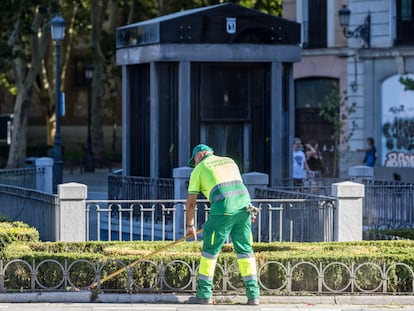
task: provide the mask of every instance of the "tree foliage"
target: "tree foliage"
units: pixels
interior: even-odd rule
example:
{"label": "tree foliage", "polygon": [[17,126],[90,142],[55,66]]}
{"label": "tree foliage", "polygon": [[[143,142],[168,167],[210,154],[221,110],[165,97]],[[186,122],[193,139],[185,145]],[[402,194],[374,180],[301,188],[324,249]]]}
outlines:
{"label": "tree foliage", "polygon": [[337,173],[337,163],[339,156],[339,146],[342,145],[347,144],[350,139],[353,135],[353,133],[357,127],[355,121],[348,125],[349,116],[355,112],[356,105],[355,101],[348,106],[348,97],[345,91],[341,96],[338,84],[334,83],[332,90],[324,99],[324,102],[319,105],[321,109],[320,114],[325,120],[332,124],[334,129],[332,135],[335,147],[334,151],[333,168],[333,177],[336,177]]}
{"label": "tree foliage", "polygon": [[[0,31],[0,86],[15,96],[14,111],[14,126],[7,167],[21,167],[26,157],[26,136],[29,107],[34,100],[39,103],[44,117],[48,135],[46,140],[50,146],[53,140],[55,116],[55,69],[54,47],[50,37],[49,22],[56,12],[61,12],[66,22],[65,37],[61,44],[61,81],[65,81],[71,54],[80,46],[86,47],[89,51],[85,61],[93,61],[96,69],[93,83],[92,106],[96,119],[92,126],[93,146],[98,149],[97,154],[103,154],[102,116],[106,108],[112,117],[116,111],[116,98],[120,92],[121,78],[115,60],[115,33],[116,27],[183,10],[222,3],[220,0],[94,0],[2,0]],[[235,0],[231,2],[278,16],[282,16],[282,0]],[[66,84],[61,83],[61,92]]]}
{"label": "tree foliage", "polygon": [[399,82],[404,86],[404,90],[409,90],[413,91],[414,89],[414,79],[413,79],[409,77],[402,77],[404,76],[400,77]]}
{"label": "tree foliage", "polygon": [[29,107],[32,96],[33,86],[37,80],[42,66],[42,61],[45,55],[47,47],[47,30],[45,26],[47,23],[51,12],[55,10],[57,5],[55,1],[42,0],[20,1],[6,0],[2,2],[2,9],[0,13],[2,20],[0,32],[2,37],[2,42],[0,50],[0,64],[2,87],[8,88],[11,92],[15,92],[14,116],[10,150],[7,165],[9,167],[17,167],[23,165],[26,154],[26,131]]}

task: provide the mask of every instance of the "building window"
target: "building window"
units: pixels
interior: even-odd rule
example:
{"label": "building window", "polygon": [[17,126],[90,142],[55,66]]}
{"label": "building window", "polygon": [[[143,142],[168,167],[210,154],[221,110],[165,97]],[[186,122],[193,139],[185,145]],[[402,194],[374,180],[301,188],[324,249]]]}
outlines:
{"label": "building window", "polygon": [[325,176],[329,177],[333,176],[333,171],[335,158],[334,157],[335,143],[333,139],[334,125],[325,119],[320,114],[321,108],[327,105],[327,97],[338,87],[339,83],[338,79],[318,77],[298,79],[295,82],[295,136],[300,137],[305,145],[311,140],[316,140],[323,155],[326,169]]}
{"label": "building window", "polygon": [[414,12],[414,6],[412,0],[396,0],[396,7],[397,5],[396,12],[397,12],[396,21],[397,25],[396,26],[397,32],[395,44],[414,44],[414,22],[413,18]]}
{"label": "building window", "polygon": [[304,21],[305,30],[304,28],[305,33],[304,48],[327,48],[327,0],[304,0]]}

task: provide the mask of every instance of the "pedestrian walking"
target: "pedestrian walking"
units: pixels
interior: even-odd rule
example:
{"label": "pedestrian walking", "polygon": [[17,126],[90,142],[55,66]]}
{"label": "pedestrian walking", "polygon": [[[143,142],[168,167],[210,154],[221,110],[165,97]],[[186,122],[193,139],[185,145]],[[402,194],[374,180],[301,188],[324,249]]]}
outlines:
{"label": "pedestrian walking", "polygon": [[252,235],[251,231],[252,217],[248,210],[251,205],[250,195],[242,180],[238,166],[233,159],[214,155],[213,149],[205,144],[201,144],[194,147],[189,163],[194,169],[191,174],[188,189],[188,195],[186,203],[186,212],[187,236],[192,236],[196,239],[195,209],[197,197],[200,192],[210,201],[210,211],[208,220],[204,223],[203,244],[198,273],[197,294],[188,302],[202,304],[213,304],[213,278],[217,259],[222,247],[230,235],[237,257],[238,266],[245,286],[249,305],[258,305],[260,292],[257,279],[256,262],[252,247]]}

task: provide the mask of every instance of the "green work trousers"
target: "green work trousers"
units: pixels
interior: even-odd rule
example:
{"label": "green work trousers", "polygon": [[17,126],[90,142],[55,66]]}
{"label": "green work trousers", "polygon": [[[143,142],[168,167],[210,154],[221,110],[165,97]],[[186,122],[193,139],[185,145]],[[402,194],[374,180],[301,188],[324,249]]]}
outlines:
{"label": "green work trousers", "polygon": [[211,215],[204,225],[202,256],[200,262],[198,274],[197,293],[197,297],[202,298],[210,298],[213,294],[213,284],[214,272],[218,256],[224,243],[230,234],[237,256],[237,260],[239,268],[246,290],[246,296],[250,299],[259,297],[260,291],[257,280],[256,263],[252,248],[251,215],[244,209],[238,213],[233,215]]}

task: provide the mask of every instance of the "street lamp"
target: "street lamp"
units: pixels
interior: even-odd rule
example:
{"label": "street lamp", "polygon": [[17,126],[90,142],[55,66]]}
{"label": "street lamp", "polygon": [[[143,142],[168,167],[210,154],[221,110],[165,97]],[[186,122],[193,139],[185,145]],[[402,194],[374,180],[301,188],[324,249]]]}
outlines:
{"label": "street lamp", "polygon": [[357,28],[352,31],[348,30],[351,12],[346,5],[343,5],[341,9],[338,11],[340,22],[341,27],[343,27],[343,33],[346,38],[352,38],[350,37],[358,38],[362,38],[366,47],[370,48],[370,35],[371,17],[369,12],[365,18],[363,24],[358,26]]}
{"label": "street lamp", "polygon": [[56,67],[55,100],[55,133],[53,155],[54,160],[53,175],[53,189],[56,194],[57,191],[57,185],[62,183],[62,171],[63,163],[62,159],[60,126],[61,108],[60,79],[60,42],[63,40],[65,31],[65,21],[58,12],[55,17],[52,18],[50,22],[51,34],[52,40],[55,41],[56,57]]}
{"label": "street lamp", "polygon": [[92,149],[91,132],[91,84],[93,76],[94,70],[94,69],[93,65],[85,65],[84,69],[85,77],[88,82],[88,114],[87,135],[87,151],[85,167],[85,172],[94,172],[93,153]]}

